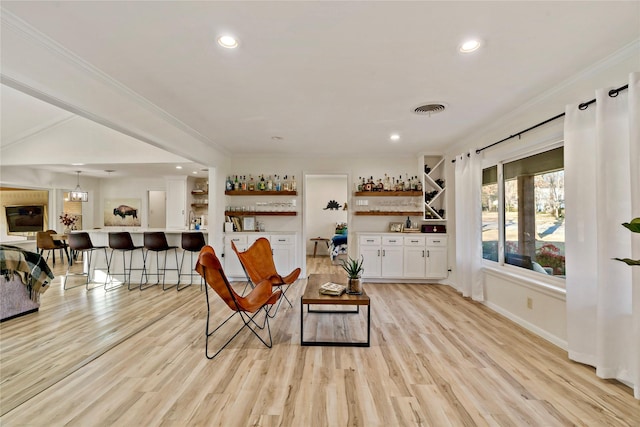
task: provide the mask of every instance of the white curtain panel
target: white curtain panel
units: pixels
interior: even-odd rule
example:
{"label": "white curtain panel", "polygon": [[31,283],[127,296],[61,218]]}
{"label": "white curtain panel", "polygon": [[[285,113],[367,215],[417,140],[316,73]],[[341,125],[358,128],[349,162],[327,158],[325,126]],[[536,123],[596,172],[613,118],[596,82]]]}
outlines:
{"label": "white curtain panel", "polygon": [[578,362],[594,366],[599,377],[617,379],[633,387],[635,397],[640,400],[640,269],[612,259],[616,257],[639,258],[638,237],[620,225],[640,216],[639,173],[639,118],[640,73],[633,73],[630,77],[629,90],[621,92],[617,97],[610,97],[608,93],[611,88],[596,90],[596,103],[580,111],[577,104],[566,107],[564,157],[565,161],[566,259],[567,316],[569,357]]}
{"label": "white curtain panel", "polygon": [[465,153],[456,157],[455,168],[455,212],[456,234],[456,270],[457,280],[454,287],[466,297],[470,297],[474,300],[484,301],[484,291],[481,271],[482,263],[482,250],[481,235],[482,231],[481,200],[482,173],[480,156],[473,151],[469,156]]}

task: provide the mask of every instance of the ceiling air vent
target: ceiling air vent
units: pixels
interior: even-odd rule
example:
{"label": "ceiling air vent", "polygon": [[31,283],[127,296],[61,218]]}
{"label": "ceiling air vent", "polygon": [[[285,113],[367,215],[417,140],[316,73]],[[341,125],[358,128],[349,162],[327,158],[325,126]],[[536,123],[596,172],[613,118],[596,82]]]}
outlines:
{"label": "ceiling air vent", "polygon": [[432,103],[419,106],[414,109],[414,113],[421,115],[428,115],[430,116],[444,111],[446,108],[444,104],[438,103]]}

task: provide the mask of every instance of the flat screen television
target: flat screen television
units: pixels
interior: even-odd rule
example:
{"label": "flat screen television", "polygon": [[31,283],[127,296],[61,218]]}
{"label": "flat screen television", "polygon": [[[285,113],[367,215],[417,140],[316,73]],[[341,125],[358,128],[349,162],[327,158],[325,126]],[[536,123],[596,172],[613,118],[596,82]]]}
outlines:
{"label": "flat screen television", "polygon": [[45,223],[46,205],[24,205],[22,206],[5,206],[5,210],[7,229],[9,233],[22,233],[44,231]]}

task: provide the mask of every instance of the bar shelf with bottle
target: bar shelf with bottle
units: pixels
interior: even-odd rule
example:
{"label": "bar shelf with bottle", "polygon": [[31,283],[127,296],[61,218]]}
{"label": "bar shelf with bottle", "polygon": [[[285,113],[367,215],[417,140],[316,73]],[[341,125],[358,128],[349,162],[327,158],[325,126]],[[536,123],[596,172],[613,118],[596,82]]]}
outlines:
{"label": "bar shelf with bottle", "polygon": [[421,197],[424,192],[416,190],[402,191],[386,191],[357,191],[353,194],[357,197]]}
{"label": "bar shelf with bottle", "polygon": [[424,214],[420,211],[355,211],[353,215],[360,216],[421,216]]}
{"label": "bar shelf with bottle", "polygon": [[239,217],[250,216],[296,216],[298,212],[294,211],[225,211],[225,216],[235,216]]}
{"label": "bar shelf with bottle", "polygon": [[249,190],[226,190],[224,195],[235,196],[297,196],[297,191],[278,191],[256,190],[251,191]]}

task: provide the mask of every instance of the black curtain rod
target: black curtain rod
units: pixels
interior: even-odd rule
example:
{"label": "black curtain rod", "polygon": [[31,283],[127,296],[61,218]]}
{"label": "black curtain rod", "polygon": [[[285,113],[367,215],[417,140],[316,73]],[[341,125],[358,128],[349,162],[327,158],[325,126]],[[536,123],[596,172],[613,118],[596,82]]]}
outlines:
{"label": "black curtain rod", "polygon": [[[527,132],[544,125],[566,115],[564,112],[553,117],[512,135],[501,140],[476,150],[476,155],[485,150],[508,140],[516,137],[520,138],[521,135]],[[608,92],[609,97],[615,97],[621,92],[628,89],[628,84],[615,89],[613,89]],[[579,104],[578,108],[581,110],[584,110],[588,108],[588,106],[596,102],[595,98],[589,101]],[[455,163],[455,159],[453,159],[451,163]]]}

